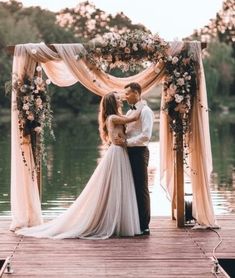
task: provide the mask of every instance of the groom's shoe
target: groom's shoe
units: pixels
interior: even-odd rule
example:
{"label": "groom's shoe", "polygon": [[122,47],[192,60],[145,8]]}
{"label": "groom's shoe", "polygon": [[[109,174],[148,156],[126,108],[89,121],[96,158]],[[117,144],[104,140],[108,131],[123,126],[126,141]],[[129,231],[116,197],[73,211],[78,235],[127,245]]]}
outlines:
{"label": "groom's shoe", "polygon": [[142,235],[150,235],[150,229],[146,229],[142,231]]}
{"label": "groom's shoe", "polygon": [[136,236],[141,236],[150,235],[150,230],[148,229],[146,229],[140,232],[142,233],[139,234],[134,235]]}

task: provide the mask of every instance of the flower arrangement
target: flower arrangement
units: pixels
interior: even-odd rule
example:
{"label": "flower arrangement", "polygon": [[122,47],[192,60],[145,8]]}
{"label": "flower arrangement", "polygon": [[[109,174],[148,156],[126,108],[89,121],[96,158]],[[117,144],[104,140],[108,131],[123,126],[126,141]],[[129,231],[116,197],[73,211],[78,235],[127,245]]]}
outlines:
{"label": "flower arrangement", "polygon": [[186,133],[188,129],[188,123],[187,123],[193,99],[196,93],[196,88],[197,84],[196,79],[196,63],[192,55],[188,53],[187,49],[183,49],[178,55],[173,56],[166,56],[164,60],[165,66],[166,77],[164,81],[164,97],[165,101],[164,105],[163,110],[167,112],[170,117],[170,126],[174,132],[181,132]]}
{"label": "flower arrangement", "polygon": [[96,39],[90,42],[87,48],[87,53],[86,58],[90,63],[94,65],[98,68],[107,71],[109,71],[114,68],[119,68],[124,72],[131,71],[133,72],[140,67],[142,68],[150,63],[157,63],[160,59],[164,57],[167,49],[168,49],[168,43],[167,43],[157,35],[153,35],[139,30],[136,30],[131,32],[122,34],[112,33],[108,33],[104,34],[101,38]]}
{"label": "flower arrangement", "polygon": [[[25,76],[22,81],[16,78],[13,84],[13,88],[16,92],[16,103],[19,113],[18,115],[20,134],[21,145],[26,143],[31,144],[36,168],[40,165],[41,157],[45,163],[46,158],[45,139],[46,133],[49,133],[52,138],[54,138],[54,134],[52,128],[52,111],[50,105],[50,98],[47,87],[50,83],[49,79],[45,80],[41,77],[41,73],[42,69],[38,65],[36,69],[37,73],[32,79],[27,76]],[[24,152],[22,150],[23,161],[27,167],[27,162],[24,156]]]}

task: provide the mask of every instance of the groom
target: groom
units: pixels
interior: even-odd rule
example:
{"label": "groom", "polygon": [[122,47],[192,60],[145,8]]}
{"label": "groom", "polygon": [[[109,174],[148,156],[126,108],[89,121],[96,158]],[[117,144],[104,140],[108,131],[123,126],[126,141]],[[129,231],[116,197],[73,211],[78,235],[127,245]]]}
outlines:
{"label": "groom", "polygon": [[149,160],[149,153],[148,144],[151,137],[154,117],[153,112],[141,98],[141,86],[137,83],[133,82],[125,86],[126,91],[125,93],[125,97],[127,101],[130,106],[130,109],[127,113],[128,116],[132,114],[139,106],[143,105],[139,119],[137,121],[127,124],[126,131],[127,138],[126,141],[128,153],[132,170],[134,181],[136,193],[139,214],[140,222],[140,227],[143,235],[149,235],[150,233],[149,227],[150,217],[150,199],[148,187],[148,175],[147,168]]}

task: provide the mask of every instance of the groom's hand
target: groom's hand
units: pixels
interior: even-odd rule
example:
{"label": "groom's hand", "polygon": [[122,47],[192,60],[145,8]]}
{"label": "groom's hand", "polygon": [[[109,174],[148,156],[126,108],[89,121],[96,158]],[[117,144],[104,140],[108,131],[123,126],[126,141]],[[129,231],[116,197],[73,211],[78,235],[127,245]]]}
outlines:
{"label": "groom's hand", "polygon": [[114,139],[114,143],[113,141],[114,144],[119,146],[126,147],[126,139],[118,136],[117,135]]}

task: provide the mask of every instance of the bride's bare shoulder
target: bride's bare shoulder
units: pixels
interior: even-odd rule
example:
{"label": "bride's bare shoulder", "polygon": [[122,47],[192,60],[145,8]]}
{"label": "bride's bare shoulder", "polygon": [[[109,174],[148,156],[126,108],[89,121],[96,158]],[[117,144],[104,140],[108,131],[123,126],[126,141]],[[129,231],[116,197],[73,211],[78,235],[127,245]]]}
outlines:
{"label": "bride's bare shoulder", "polygon": [[111,114],[108,118],[108,121],[112,122],[114,124],[120,123],[120,120],[122,120],[122,116],[121,116],[114,114],[112,116]]}

